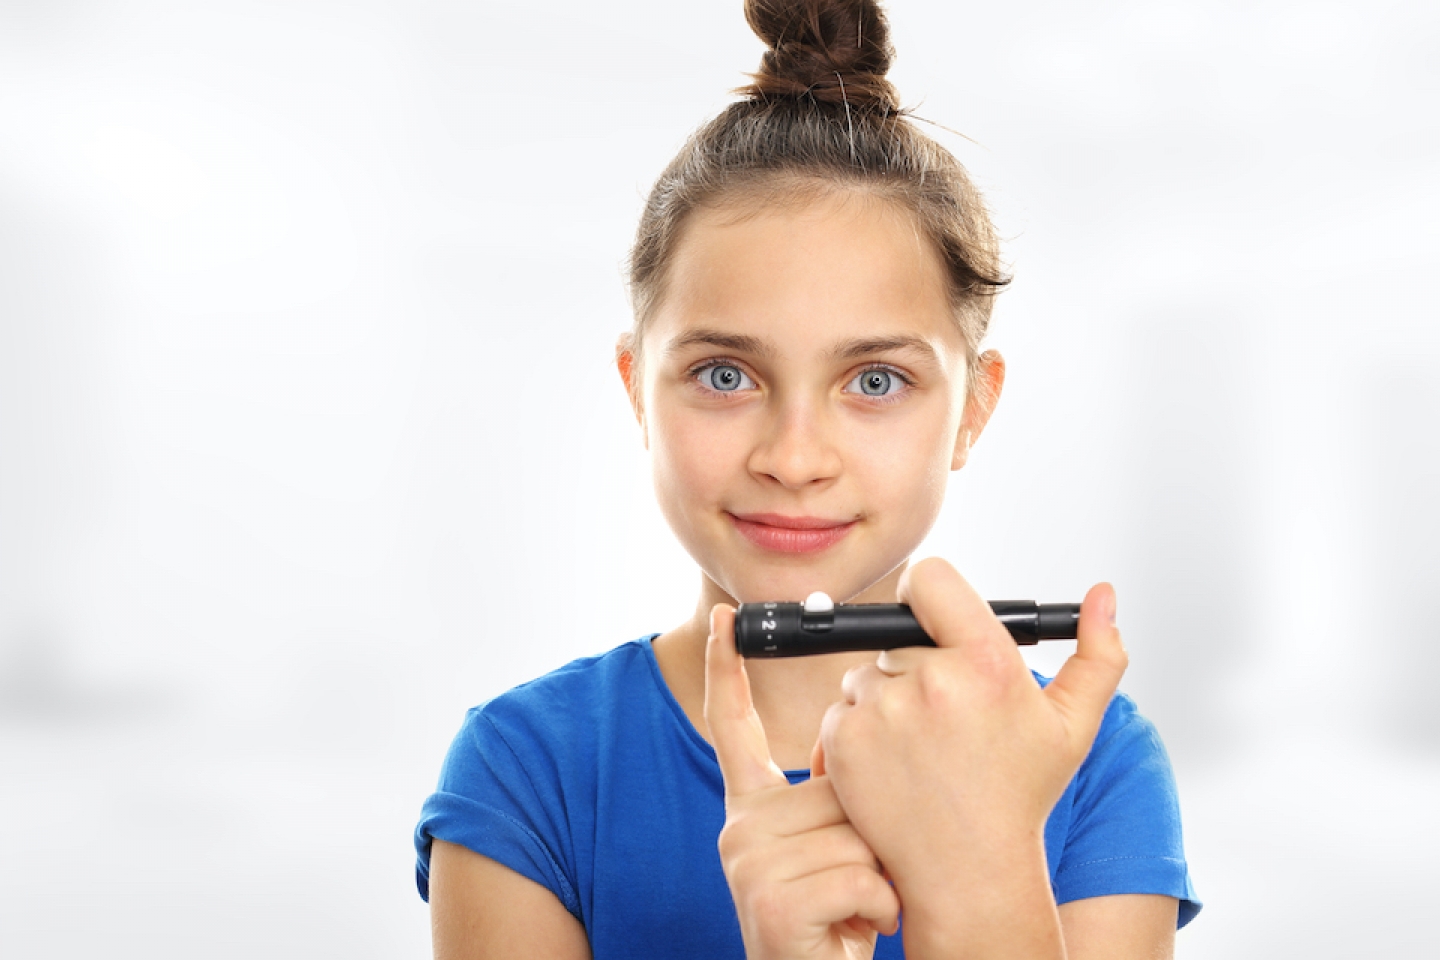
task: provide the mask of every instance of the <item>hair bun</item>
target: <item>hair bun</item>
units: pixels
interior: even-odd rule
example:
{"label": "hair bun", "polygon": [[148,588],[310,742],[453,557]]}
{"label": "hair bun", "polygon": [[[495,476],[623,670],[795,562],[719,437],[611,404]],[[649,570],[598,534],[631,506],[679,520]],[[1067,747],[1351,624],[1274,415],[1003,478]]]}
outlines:
{"label": "hair bun", "polygon": [[748,23],[769,48],[763,56],[759,71],[751,75],[754,83],[736,92],[754,99],[807,98],[822,102],[877,108],[887,112],[899,110],[898,93],[886,77],[894,57],[886,17],[875,0],[746,0],[745,13]]}

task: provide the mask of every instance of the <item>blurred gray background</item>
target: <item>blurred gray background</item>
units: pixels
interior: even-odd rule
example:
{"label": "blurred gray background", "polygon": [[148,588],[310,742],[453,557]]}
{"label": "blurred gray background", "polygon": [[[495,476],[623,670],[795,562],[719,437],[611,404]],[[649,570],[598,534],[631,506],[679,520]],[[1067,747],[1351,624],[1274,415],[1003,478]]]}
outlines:
{"label": "blurred gray background", "polygon": [[[11,3],[0,3],[0,954],[8,957],[416,957],[429,955],[427,912],[414,890],[410,831],[465,707],[565,661],[674,624],[690,610],[698,578],[653,507],[645,457],[609,358],[628,317],[620,270],[644,191],[690,129],[721,107],[761,53],[734,1],[519,4],[412,2]],[[1001,406],[924,552],[948,556],[990,597],[1077,598],[1096,579],[1114,580],[1133,664],[1125,685],[1165,734],[1179,774],[1192,867],[1207,910],[1178,940],[1181,958],[1440,956],[1431,884],[1440,847],[1439,599],[1440,341],[1434,273],[1440,246],[1440,5],[1409,2],[960,3],[892,0],[898,83],[905,100],[974,143],[936,129],[989,192],[1016,277],[992,329],[1012,371]]]}

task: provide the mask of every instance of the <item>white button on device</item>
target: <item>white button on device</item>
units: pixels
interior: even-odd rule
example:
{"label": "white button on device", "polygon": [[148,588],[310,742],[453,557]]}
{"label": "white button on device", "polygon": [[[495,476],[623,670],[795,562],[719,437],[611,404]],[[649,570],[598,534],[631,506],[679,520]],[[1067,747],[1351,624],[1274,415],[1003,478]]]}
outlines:
{"label": "white button on device", "polygon": [[804,602],[803,607],[804,613],[826,613],[833,612],[835,605],[832,599],[826,593],[817,591],[809,595]]}

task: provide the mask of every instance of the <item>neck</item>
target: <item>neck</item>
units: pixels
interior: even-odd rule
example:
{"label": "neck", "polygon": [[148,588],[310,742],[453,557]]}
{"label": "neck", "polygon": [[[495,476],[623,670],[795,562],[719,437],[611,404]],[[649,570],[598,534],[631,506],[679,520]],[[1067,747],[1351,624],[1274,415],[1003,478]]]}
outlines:
{"label": "neck", "polygon": [[[841,697],[841,679],[851,667],[874,661],[873,651],[792,658],[747,660],[746,667],[755,708],[764,726],[774,759],[784,770],[809,768],[810,757],[825,710]],[[708,730],[703,718],[705,642],[709,634],[709,613],[716,603],[736,604],[733,598],[706,576],[695,612],[689,620],[655,641],[655,652],[668,685],[696,729],[708,740]],[[895,585],[903,566],[850,602],[896,602]]]}

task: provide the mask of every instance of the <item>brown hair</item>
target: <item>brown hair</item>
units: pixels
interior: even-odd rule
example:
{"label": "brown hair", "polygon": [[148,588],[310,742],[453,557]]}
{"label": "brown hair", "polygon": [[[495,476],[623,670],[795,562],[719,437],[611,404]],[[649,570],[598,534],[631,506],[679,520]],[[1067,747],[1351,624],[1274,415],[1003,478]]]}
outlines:
{"label": "brown hair", "polygon": [[887,20],[875,0],[745,0],[745,18],[768,48],[751,84],[735,92],[744,97],[694,133],[657,180],[646,202],[630,257],[630,288],[635,321],[630,345],[637,362],[643,331],[664,293],[667,270],[690,213],[758,193],[782,202],[836,189],[858,190],[885,198],[908,210],[934,245],[944,264],[957,323],[966,343],[972,382],[994,295],[1009,281],[1000,268],[998,242],[984,202],[955,157],[910,122],[886,76],[894,56]]}

